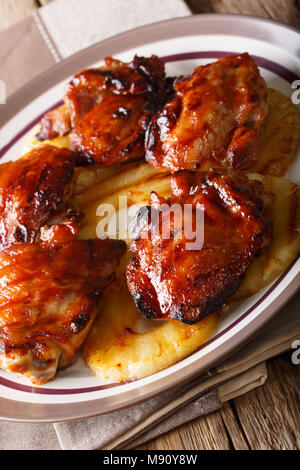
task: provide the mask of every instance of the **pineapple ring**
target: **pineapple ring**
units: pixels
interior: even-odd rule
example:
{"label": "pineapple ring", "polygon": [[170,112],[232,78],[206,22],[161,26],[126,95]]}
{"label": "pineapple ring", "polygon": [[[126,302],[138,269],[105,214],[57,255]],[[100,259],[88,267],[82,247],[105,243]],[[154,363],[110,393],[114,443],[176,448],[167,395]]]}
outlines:
{"label": "pineapple ring", "polygon": [[284,176],[295,159],[299,150],[300,140],[300,119],[299,108],[293,103],[289,97],[273,89],[268,88],[268,101],[269,111],[264,130],[261,135],[260,140],[260,152],[259,159],[255,165],[247,171],[250,172],[276,176]]}

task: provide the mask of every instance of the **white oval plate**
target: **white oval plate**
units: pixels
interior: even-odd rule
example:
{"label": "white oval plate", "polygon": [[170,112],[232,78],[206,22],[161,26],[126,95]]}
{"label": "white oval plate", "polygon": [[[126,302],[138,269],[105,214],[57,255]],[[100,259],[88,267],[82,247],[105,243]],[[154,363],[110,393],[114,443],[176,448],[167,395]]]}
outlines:
{"label": "white oval plate", "polygon": [[[164,58],[168,75],[188,74],[198,65],[209,62],[227,54],[247,51],[254,55],[264,77],[269,85],[290,96],[293,92],[292,83],[299,78],[300,66],[299,52],[300,36],[296,30],[271,21],[250,17],[231,15],[200,15],[153,24],[124,33],[101,42],[54,66],[15,93],[5,106],[0,107],[1,144],[0,155],[3,161],[17,158],[32,128],[49,108],[56,106],[62,95],[63,86],[70,76],[84,68],[100,64],[104,56],[111,55],[122,60],[130,60],[134,54],[145,55],[156,54]],[[179,384],[207,371],[223,360],[246,342],[265,324],[299,287],[299,259],[268,288],[234,308],[221,322],[215,335],[195,353],[171,367],[147,378],[127,384],[101,384],[98,378],[91,374],[80,356],[74,365],[64,371],[59,372],[56,379],[41,387],[33,387],[28,380],[0,370],[0,418],[27,421],[56,421],[82,418],[104,413],[134,404]],[[287,176],[300,184],[300,155]]]}

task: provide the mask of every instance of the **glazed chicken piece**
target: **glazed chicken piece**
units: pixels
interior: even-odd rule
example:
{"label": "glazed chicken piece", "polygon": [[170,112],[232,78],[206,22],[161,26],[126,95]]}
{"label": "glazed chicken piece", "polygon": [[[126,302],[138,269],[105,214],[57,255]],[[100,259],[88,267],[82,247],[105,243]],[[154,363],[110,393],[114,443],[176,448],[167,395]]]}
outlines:
{"label": "glazed chicken piece", "polygon": [[0,280],[1,284],[0,303],[0,367],[9,371],[25,375],[35,384],[43,384],[55,376],[57,370],[66,367],[75,359],[75,353],[84,340],[95,317],[99,302],[104,292],[114,279],[115,271],[126,248],[124,242],[107,239],[85,240],[76,239],[77,229],[75,221],[70,217],[60,224],[42,227],[40,241],[31,244],[21,243],[0,251]]}
{"label": "glazed chicken piece", "polygon": [[103,97],[101,102],[84,116],[75,127],[70,135],[71,148],[77,153],[77,164],[91,163],[95,162],[104,166],[116,164],[128,159],[136,159],[141,158],[144,154],[144,137],[147,126],[152,115],[147,108],[148,102],[147,98],[142,95],[134,96],[125,96],[112,94],[108,94]]}
{"label": "glazed chicken piece", "polygon": [[[127,269],[127,281],[129,289],[138,309],[147,319],[168,318],[179,320],[190,324],[198,322],[208,315],[220,309],[239,287],[253,259],[270,240],[272,234],[271,225],[264,213],[265,206],[272,203],[271,194],[264,192],[262,184],[255,180],[248,180],[247,176],[239,174],[232,169],[229,174],[222,170],[199,173],[188,171],[180,171],[171,177],[172,195],[169,200],[164,200],[155,193],[151,193],[150,206],[141,208],[137,214],[133,231],[131,250],[135,256],[130,262]],[[204,223],[200,216],[204,208]]]}
{"label": "glazed chicken piece", "polygon": [[108,165],[132,158],[139,158],[144,156],[144,138],[146,128],[155,112],[166,102],[166,96],[164,64],[158,57],[154,56],[147,58],[135,56],[132,62],[124,63],[109,57],[105,59],[105,66],[95,69],[85,70],[76,75],[67,86],[64,97],[64,105],[57,109],[46,114],[41,122],[41,130],[37,137],[40,140],[51,139],[59,135],[70,134],[71,149],[78,153],[78,162],[83,164],[94,162],[104,165]]}
{"label": "glazed chicken piece", "polygon": [[23,242],[30,243],[34,242],[40,228],[55,212],[69,192],[74,169],[74,157],[68,149],[59,149],[46,145],[32,151],[16,161],[0,164],[0,249],[14,244]]}
{"label": "glazed chicken piece", "polygon": [[201,171],[222,166],[240,169],[246,169],[255,163],[258,156],[259,146],[258,138],[263,126],[268,110],[266,102],[267,92],[267,87],[253,59],[246,53],[241,55],[228,56],[210,64],[196,68],[191,77],[180,79],[174,83],[176,94],[153,118],[146,135],[146,160],[156,168],[166,167],[174,171],[182,169]]}

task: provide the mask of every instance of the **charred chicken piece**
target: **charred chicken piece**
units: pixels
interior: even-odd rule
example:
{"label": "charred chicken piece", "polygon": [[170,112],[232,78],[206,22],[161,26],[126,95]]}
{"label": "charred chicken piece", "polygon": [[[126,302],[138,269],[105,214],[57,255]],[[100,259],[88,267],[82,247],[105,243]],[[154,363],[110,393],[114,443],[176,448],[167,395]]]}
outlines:
{"label": "charred chicken piece", "polygon": [[[272,235],[271,224],[264,214],[265,207],[273,202],[270,193],[265,193],[262,184],[255,180],[251,180],[233,170],[229,172],[218,170],[200,173],[188,171],[180,171],[171,177],[172,196],[167,201],[152,193],[149,206],[140,209],[136,217],[131,250],[135,256],[130,262],[127,269],[127,281],[129,290],[138,308],[147,319],[168,318],[179,320],[190,324],[198,322],[206,316],[220,309],[239,287],[253,259],[270,240]],[[198,216],[204,209],[204,221]]]}
{"label": "charred chicken piece", "polygon": [[127,96],[111,94],[106,94],[102,99],[101,103],[96,106],[81,119],[70,134],[71,147],[77,154],[76,164],[96,163],[105,166],[116,164],[128,159],[136,159],[141,158],[144,154],[144,141],[145,131],[152,115],[151,111],[147,109],[148,103],[147,98],[142,95],[132,96]]}
{"label": "charred chicken piece", "polygon": [[222,166],[240,169],[247,169],[256,162],[259,150],[258,139],[264,123],[268,110],[266,102],[267,94],[267,87],[253,59],[247,53],[240,55],[228,56],[208,65],[197,67],[191,77],[178,80],[174,83],[175,95],[153,118],[146,135],[146,160],[156,168],[166,167],[174,171],[184,169],[201,171]]}
{"label": "charred chicken piece", "polygon": [[114,279],[115,271],[119,264],[120,258],[125,251],[125,243],[108,239],[104,240],[76,240],[77,226],[71,218],[57,225],[42,227],[40,240],[32,244],[22,243],[0,251],[0,280],[1,284],[0,303],[0,367],[9,371],[24,374],[35,384],[41,385],[54,377],[58,368],[64,368],[75,359],[75,353],[84,340],[95,317],[99,302],[104,292]]}
{"label": "charred chicken piece", "polygon": [[0,164],[0,249],[14,244],[23,242],[30,243],[34,242],[41,226],[46,223],[49,218],[53,216],[59,205],[68,194],[74,170],[74,156],[69,150],[56,148],[46,145],[32,151],[16,161]]}
{"label": "charred chicken piece", "polygon": [[41,122],[41,130],[37,137],[39,140],[52,139],[59,134],[64,135],[72,131],[70,135],[71,149],[78,153],[80,163],[96,162],[102,165],[107,165],[124,160],[144,156],[144,142],[145,130],[151,118],[155,113],[166,101],[166,94],[164,64],[158,57],[154,56],[147,58],[135,56],[132,62],[124,63],[109,57],[105,59],[105,65],[97,69],[85,70],[76,75],[67,86],[64,98],[64,105],[57,109],[46,114]]}

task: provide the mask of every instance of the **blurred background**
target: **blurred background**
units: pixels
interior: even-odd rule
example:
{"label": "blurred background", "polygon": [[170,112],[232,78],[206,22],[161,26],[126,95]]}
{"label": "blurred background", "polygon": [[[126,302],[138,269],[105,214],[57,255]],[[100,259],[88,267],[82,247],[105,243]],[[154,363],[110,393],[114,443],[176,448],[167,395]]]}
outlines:
{"label": "blurred background", "polygon": [[[193,13],[235,13],[253,15],[270,18],[278,20],[280,18],[281,21],[294,26],[300,28],[300,0],[182,0],[186,3]],[[27,16],[33,11],[51,2],[63,2],[66,0],[0,0],[0,30],[4,29]],[[163,2],[172,3],[172,0],[161,0],[162,4]],[[128,2],[132,4],[131,0],[124,0],[124,3]],[[99,3],[104,2],[107,0],[98,0]],[[88,0],[84,2],[88,4]],[[82,0],[77,0],[82,3]]]}

